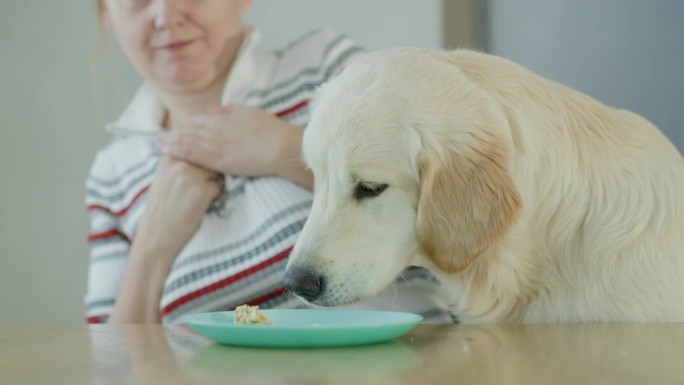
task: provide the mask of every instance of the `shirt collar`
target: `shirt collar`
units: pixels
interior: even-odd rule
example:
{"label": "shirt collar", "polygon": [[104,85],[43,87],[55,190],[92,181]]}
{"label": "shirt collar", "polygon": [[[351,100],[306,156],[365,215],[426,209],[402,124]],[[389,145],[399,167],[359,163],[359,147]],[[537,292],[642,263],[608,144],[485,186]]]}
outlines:
{"label": "shirt collar", "polygon": [[[151,85],[145,82],[137,91],[131,102],[117,120],[106,125],[106,130],[115,134],[134,134],[156,136],[163,132],[161,125],[165,110]],[[238,103],[243,101],[256,75],[256,62],[255,58],[260,38],[260,34],[258,30],[248,25],[245,29],[245,37],[242,43],[236,59],[227,78],[221,97],[221,104]]]}

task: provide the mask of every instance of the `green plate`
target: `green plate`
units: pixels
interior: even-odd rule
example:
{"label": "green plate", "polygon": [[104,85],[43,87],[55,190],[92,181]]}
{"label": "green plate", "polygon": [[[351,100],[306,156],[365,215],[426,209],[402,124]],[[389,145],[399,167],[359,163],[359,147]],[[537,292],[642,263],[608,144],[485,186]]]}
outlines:
{"label": "green plate", "polygon": [[195,314],[184,317],[182,321],[198,333],[221,344],[239,346],[282,348],[304,348],[345,346],[375,343],[392,339],[404,334],[415,326],[423,319],[420,315],[409,313],[381,311],[322,309],[274,309],[261,311],[273,322],[270,326],[261,325],[233,324],[233,312],[216,312]]}

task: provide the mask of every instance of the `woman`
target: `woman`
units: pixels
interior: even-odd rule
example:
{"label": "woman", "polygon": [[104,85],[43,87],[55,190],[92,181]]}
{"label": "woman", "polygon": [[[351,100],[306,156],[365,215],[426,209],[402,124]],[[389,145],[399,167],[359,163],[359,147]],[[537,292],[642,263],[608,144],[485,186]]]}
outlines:
{"label": "woman", "polygon": [[[345,36],[323,29],[304,36],[281,51],[264,54],[257,49],[259,32],[243,25],[241,17],[251,0],[100,0],[100,15],[106,28],[117,36],[125,53],[145,82],[121,117],[108,128],[117,135],[97,156],[87,182],[87,202],[91,223],[91,254],[87,302],[89,322],[133,323],[172,322],[184,314],[201,311],[228,310],[244,302],[264,308],[301,306],[301,300],[284,293],[281,281],[287,257],[306,218],[311,202],[312,175],[300,161],[300,141],[309,116],[308,103],[315,87],[338,73],[363,51]],[[414,270],[406,275],[417,275],[411,295],[424,289],[430,293],[434,285],[425,272]],[[412,304],[433,311],[435,304],[421,297]]]}

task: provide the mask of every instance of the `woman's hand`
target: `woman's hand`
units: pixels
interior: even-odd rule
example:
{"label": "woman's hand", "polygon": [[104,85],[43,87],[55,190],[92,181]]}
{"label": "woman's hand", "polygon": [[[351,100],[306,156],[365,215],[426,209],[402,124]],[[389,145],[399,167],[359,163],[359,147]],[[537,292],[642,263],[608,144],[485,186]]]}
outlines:
{"label": "woman's hand", "polygon": [[159,142],[159,149],[167,155],[193,163],[210,170],[225,174],[247,176],[280,176],[311,188],[312,177],[301,161],[301,141],[304,129],[285,122],[264,110],[253,107],[231,105],[212,109],[206,114],[196,116],[185,128],[175,128]]}
{"label": "woman's hand", "polygon": [[137,241],[144,242],[144,249],[162,250],[171,254],[174,260],[175,256],[198,228],[204,214],[210,205],[220,192],[222,188],[215,182],[215,173],[198,166],[164,155],[158,166],[153,181],[147,194],[144,213],[134,239],[134,245]]}

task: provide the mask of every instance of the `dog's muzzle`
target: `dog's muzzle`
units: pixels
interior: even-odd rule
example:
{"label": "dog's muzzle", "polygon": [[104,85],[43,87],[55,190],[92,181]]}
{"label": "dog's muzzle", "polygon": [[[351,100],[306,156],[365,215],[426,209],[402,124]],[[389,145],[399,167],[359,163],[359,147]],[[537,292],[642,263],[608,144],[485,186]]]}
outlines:
{"label": "dog's muzzle", "polygon": [[324,278],[312,270],[304,268],[292,267],[287,270],[283,282],[285,288],[308,301],[312,303],[323,290],[324,286]]}

